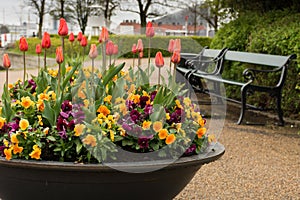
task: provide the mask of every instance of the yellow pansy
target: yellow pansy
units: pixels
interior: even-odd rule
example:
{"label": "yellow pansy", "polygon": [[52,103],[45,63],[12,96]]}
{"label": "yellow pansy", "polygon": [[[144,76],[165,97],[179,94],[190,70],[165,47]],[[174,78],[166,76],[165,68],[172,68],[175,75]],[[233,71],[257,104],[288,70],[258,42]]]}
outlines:
{"label": "yellow pansy", "polygon": [[170,120],[170,114],[168,113],[166,113],[166,120]]}
{"label": "yellow pansy", "polygon": [[110,95],[109,95],[104,98],[104,102],[111,103],[112,96]]}
{"label": "yellow pansy", "polygon": [[38,100],[38,102],[36,104],[38,111],[43,112],[45,107],[44,102],[42,100]]}
{"label": "yellow pansy", "polygon": [[125,103],[123,103],[119,105],[119,111],[124,115],[128,114],[127,113],[127,107]]}
{"label": "yellow pansy", "polygon": [[161,139],[162,140],[167,138],[168,134],[168,130],[166,129],[161,129],[158,134],[160,140]]}
{"label": "yellow pansy", "polygon": [[7,147],[9,146],[9,141],[5,139],[3,141],[4,146]]}
{"label": "yellow pansy", "polygon": [[55,92],[54,91],[50,91],[47,93],[48,95],[51,99],[51,100],[56,101],[56,96],[57,96]]}
{"label": "yellow pansy", "polygon": [[49,132],[49,127],[48,127],[44,129],[43,132],[46,136]]}
{"label": "yellow pansy", "polygon": [[21,119],[19,123],[19,127],[22,128],[20,129],[24,131],[25,130],[29,127],[29,123],[28,120],[24,119]]}
{"label": "yellow pansy", "polygon": [[181,109],[182,109],[182,106],[179,100],[175,100],[176,106]]}
{"label": "yellow pansy", "polygon": [[9,137],[11,137],[11,142],[14,144],[18,144],[19,142],[19,140],[17,138],[17,134],[13,134]]}
{"label": "yellow pansy", "polygon": [[31,97],[26,96],[28,97],[22,97],[21,100],[21,105],[26,109],[27,109],[34,105],[34,102],[29,98]]}
{"label": "yellow pansy", "polygon": [[114,131],[110,130],[110,138],[113,143],[114,141]]}
{"label": "yellow pansy", "polygon": [[150,129],[150,127],[152,123],[151,121],[144,121],[142,125],[142,127],[145,131],[146,130]]}
{"label": "yellow pansy", "polygon": [[86,107],[86,109],[89,105],[89,100],[86,99],[82,102],[84,103],[84,107]]}
{"label": "yellow pansy", "polygon": [[11,89],[14,87],[13,84],[8,84],[8,88]]}
{"label": "yellow pansy", "polygon": [[90,134],[89,134],[82,140],[84,144],[89,145],[93,147],[94,147],[98,144],[97,143],[95,136],[94,136]]}
{"label": "yellow pansy", "polygon": [[21,153],[23,151],[23,147],[19,147],[18,144],[14,144],[16,145],[13,145],[13,152],[14,154]]}
{"label": "yellow pansy", "polygon": [[6,120],[5,118],[0,117],[0,129],[2,129],[5,124]]}
{"label": "yellow pansy", "polygon": [[43,126],[42,116],[41,115],[37,115],[38,119],[38,122],[40,126]]}
{"label": "yellow pansy", "polygon": [[171,134],[167,136],[165,142],[165,143],[169,145],[175,142],[176,138],[177,137],[173,134]]}
{"label": "yellow pansy", "polygon": [[38,95],[38,99],[40,100],[44,100],[48,101],[49,99],[49,95],[45,93],[42,93]]}
{"label": "yellow pansy", "polygon": [[183,101],[184,105],[185,105],[189,107],[190,107],[191,103],[191,99],[187,97],[186,98],[185,97]]}
{"label": "yellow pansy", "polygon": [[202,127],[198,129],[196,135],[197,133],[198,138],[202,138],[205,134],[206,132],[206,128]]}
{"label": "yellow pansy", "polygon": [[41,148],[37,145],[34,145],[33,147],[33,151],[28,155],[33,159],[38,159],[36,160],[40,159],[41,152]]}
{"label": "yellow pansy", "polygon": [[158,121],[157,121],[153,123],[153,129],[155,132],[159,132],[163,127],[163,126],[162,122]]}
{"label": "yellow pansy", "polygon": [[12,148],[8,148],[10,149],[4,149],[4,154],[6,158],[6,160],[11,160],[12,156]]}
{"label": "yellow pansy", "polygon": [[79,136],[82,134],[86,126],[83,124],[76,124],[74,130],[75,134],[74,135],[78,137]]}
{"label": "yellow pansy", "polygon": [[105,117],[106,116],[110,114],[110,110],[104,105],[100,105],[97,111],[98,113],[102,113]]}

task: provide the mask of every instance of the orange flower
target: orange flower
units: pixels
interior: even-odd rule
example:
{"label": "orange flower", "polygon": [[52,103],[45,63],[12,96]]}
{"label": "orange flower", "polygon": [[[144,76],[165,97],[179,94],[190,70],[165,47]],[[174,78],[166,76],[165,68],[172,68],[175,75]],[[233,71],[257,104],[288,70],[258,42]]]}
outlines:
{"label": "orange flower", "polygon": [[11,160],[12,156],[12,148],[8,148],[10,149],[4,149],[4,153],[6,157],[6,160]]}
{"label": "orange flower", "polygon": [[44,100],[48,101],[49,99],[49,95],[45,94],[46,93],[42,93],[38,95],[38,99],[40,100]]}
{"label": "orange flower", "polygon": [[146,26],[146,37],[152,37],[156,34],[155,33],[152,22],[149,21]]}
{"label": "orange flower", "polygon": [[29,123],[28,120],[24,119],[22,119],[21,121],[20,119],[19,126],[21,129],[22,130],[24,131],[25,130],[29,127]]}
{"label": "orange flower", "polygon": [[91,59],[95,59],[98,55],[97,47],[96,44],[91,44],[90,49],[89,56]]}
{"label": "orange flower", "polygon": [[113,55],[114,51],[114,45],[112,41],[108,41],[108,43],[106,45],[106,55],[110,56]]}
{"label": "orange flower", "polygon": [[202,127],[198,129],[196,135],[197,133],[198,138],[202,138],[203,134],[204,136],[206,132],[206,128]]}
{"label": "orange flower", "polygon": [[28,44],[26,39],[23,35],[20,39],[19,47],[20,51],[27,51],[28,49]]}
{"label": "orange flower", "polygon": [[162,140],[167,138],[168,134],[168,130],[166,129],[161,129],[158,134],[160,140],[161,139]]}
{"label": "orange flower", "polygon": [[41,148],[37,145],[34,145],[33,147],[33,151],[28,155],[33,159],[38,159],[36,160],[40,159],[41,152]]}
{"label": "orange flower", "polygon": [[89,134],[82,140],[84,144],[88,145],[92,145],[90,146],[95,147],[97,144],[96,138],[92,135]]}
{"label": "orange flower", "polygon": [[180,56],[180,52],[177,50],[176,49],[173,53],[171,60],[171,62],[175,63],[176,64],[180,62],[181,57]]}
{"label": "orange flower", "polygon": [[42,52],[41,47],[42,49],[41,45],[42,44],[37,44],[36,47],[36,52],[37,54],[41,54],[41,50]]}
{"label": "orange flower", "polygon": [[13,144],[18,144],[19,142],[19,140],[17,138],[17,134],[13,134],[9,137],[12,137],[10,139]]}
{"label": "orange flower", "polygon": [[83,124],[76,124],[74,130],[75,134],[74,135],[78,137],[79,136],[82,134],[85,128],[85,125]]}
{"label": "orange flower", "polygon": [[87,39],[83,34],[80,44],[82,47],[86,47],[87,45]]}
{"label": "orange flower", "polygon": [[44,34],[42,40],[42,48],[47,49],[51,47],[51,43],[50,36],[48,32],[44,32]]}
{"label": "orange flower", "polygon": [[160,68],[164,66],[164,60],[161,52],[160,51],[156,53],[155,59],[155,63],[156,67]]}
{"label": "orange flower", "polygon": [[72,31],[69,36],[69,40],[71,43],[74,42],[75,38],[74,39],[74,35]]}
{"label": "orange flower", "polygon": [[14,144],[16,145],[13,145],[13,152],[14,154],[21,153],[23,151],[23,147],[19,147],[18,144]]}
{"label": "orange flower", "polygon": [[151,121],[144,121],[142,125],[142,127],[145,131],[146,130],[150,129],[150,127],[152,123]]}
{"label": "orange flower", "polygon": [[79,89],[81,90],[78,90],[78,97],[82,98],[80,99],[85,99],[86,97],[85,92],[84,94],[83,90]]}
{"label": "orange flower", "polygon": [[176,42],[172,39],[171,38],[169,42],[168,51],[171,53],[173,53],[174,49],[174,42]]}
{"label": "orange flower", "polygon": [[56,53],[56,62],[59,64],[61,64],[64,60],[62,48],[60,45],[58,48],[57,46]]}
{"label": "orange flower", "polygon": [[174,134],[171,134],[167,136],[165,143],[168,145],[173,143],[174,141],[175,143],[176,137]]}
{"label": "orange flower", "polygon": [[163,127],[163,126],[162,122],[158,121],[157,121],[153,123],[153,129],[155,132],[159,132]]}
{"label": "orange flower", "polygon": [[43,112],[45,107],[43,100],[38,100],[37,105],[36,103],[37,109],[41,112]]}
{"label": "orange flower", "polygon": [[137,44],[136,48],[138,52],[143,52],[143,43],[141,39],[139,39]]}
{"label": "orange flower", "polygon": [[34,102],[29,98],[31,97],[26,96],[28,97],[22,97],[21,100],[21,105],[26,109],[30,108],[33,104],[34,106]]}
{"label": "orange flower", "polygon": [[110,110],[104,105],[102,105],[98,108],[97,112],[101,113],[105,116],[109,115],[110,114]]}
{"label": "orange flower", "polygon": [[9,58],[8,54],[3,54],[3,67],[7,69],[11,67],[11,62]]}
{"label": "orange flower", "polygon": [[107,28],[102,26],[101,35],[100,33],[99,39],[99,43],[107,42],[109,38],[109,34]]}
{"label": "orange flower", "polygon": [[6,120],[5,118],[0,117],[0,129],[2,129],[5,124]]}
{"label": "orange flower", "polygon": [[65,19],[61,18],[60,21],[60,23],[58,33],[60,36],[67,36],[68,34],[68,27],[66,22]]}
{"label": "orange flower", "polygon": [[77,36],[77,39],[80,43],[81,41],[83,36],[82,32],[79,32]]}
{"label": "orange flower", "polygon": [[49,132],[49,127],[48,127],[44,129],[43,132],[46,136]]}

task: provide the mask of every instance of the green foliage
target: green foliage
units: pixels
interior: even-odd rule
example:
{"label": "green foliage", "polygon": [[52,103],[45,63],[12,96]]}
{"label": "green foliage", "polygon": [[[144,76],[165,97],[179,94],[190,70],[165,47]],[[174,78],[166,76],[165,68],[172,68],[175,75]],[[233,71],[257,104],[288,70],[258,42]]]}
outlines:
{"label": "green foliage", "polygon": [[[289,66],[287,77],[283,91],[283,108],[285,116],[290,116],[294,114],[296,117],[300,112],[300,88],[300,66],[299,62],[300,58],[300,22],[299,24],[300,13],[292,13],[289,11],[274,11],[263,15],[252,13],[246,14],[224,26],[223,28],[219,30],[211,44],[211,48],[219,48],[227,47],[232,50],[255,52],[262,53],[280,55],[284,55],[297,54],[297,62]],[[243,69],[248,66],[237,64],[235,65],[228,65],[231,70],[225,70],[223,75],[226,78],[242,79],[241,75]],[[274,104],[273,98],[264,95],[260,96],[254,95],[254,102],[258,102],[258,105]],[[239,91],[231,87],[228,87],[227,94],[232,97],[239,97]],[[275,76],[269,76],[264,78],[260,84],[269,84]]]}

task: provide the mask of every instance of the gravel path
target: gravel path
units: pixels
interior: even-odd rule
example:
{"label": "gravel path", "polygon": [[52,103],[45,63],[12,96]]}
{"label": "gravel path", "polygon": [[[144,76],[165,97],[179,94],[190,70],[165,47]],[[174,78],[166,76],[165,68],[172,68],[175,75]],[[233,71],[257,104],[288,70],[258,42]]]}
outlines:
{"label": "gravel path", "polygon": [[240,125],[235,124],[238,114],[229,107],[225,126],[219,140],[225,146],[226,151],[223,157],[218,161],[206,165],[201,168],[193,179],[179,195],[174,200],[207,199],[268,199],[289,200],[300,199],[300,136],[296,133],[300,130],[290,123],[284,127],[280,127],[271,125],[262,126]]}

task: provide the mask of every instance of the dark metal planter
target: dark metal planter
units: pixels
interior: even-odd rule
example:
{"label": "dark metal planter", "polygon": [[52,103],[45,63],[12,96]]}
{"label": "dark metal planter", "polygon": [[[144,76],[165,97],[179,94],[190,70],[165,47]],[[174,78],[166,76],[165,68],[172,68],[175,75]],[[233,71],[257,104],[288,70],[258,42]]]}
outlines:
{"label": "dark metal planter", "polygon": [[[65,200],[70,199],[74,200],[78,199],[82,200],[95,199],[144,199],[155,200],[159,199],[166,200],[174,198],[190,181],[198,170],[202,165],[216,160],[224,154],[225,150],[223,145],[217,143],[205,156],[201,155],[180,158],[175,162],[159,170],[146,173],[127,173],[113,169],[107,166],[92,164],[78,164],[59,162],[35,161],[13,160],[7,162],[4,158],[0,158],[0,199],[5,200],[28,199],[32,200],[39,199],[59,200],[61,199]],[[117,163],[117,165],[125,169],[136,168],[151,168],[154,166],[165,165],[165,161],[155,161],[153,162]]]}

